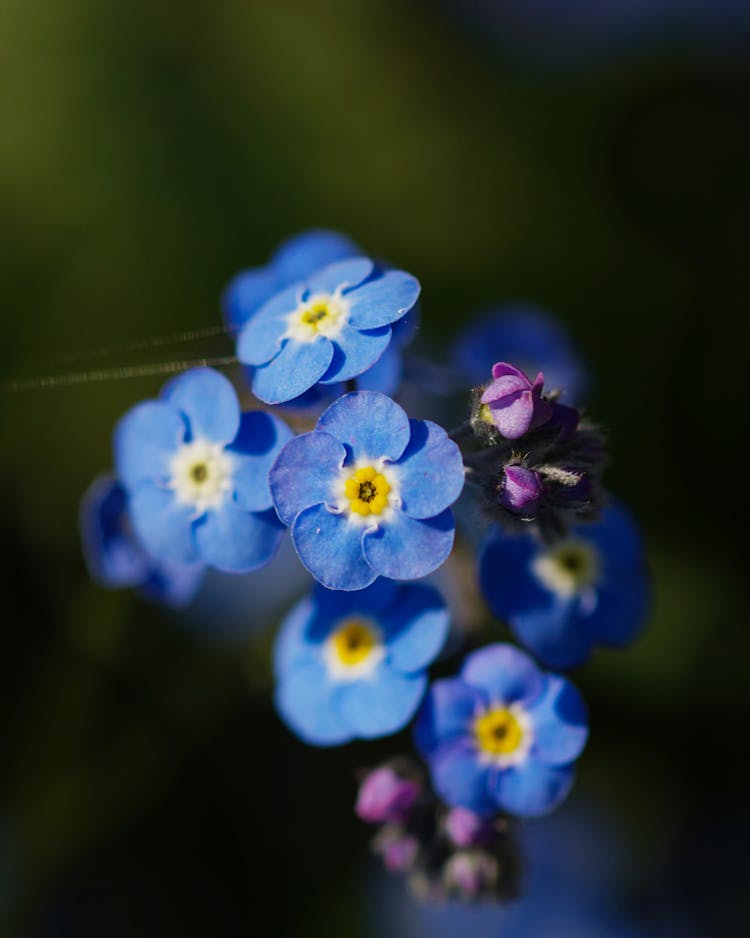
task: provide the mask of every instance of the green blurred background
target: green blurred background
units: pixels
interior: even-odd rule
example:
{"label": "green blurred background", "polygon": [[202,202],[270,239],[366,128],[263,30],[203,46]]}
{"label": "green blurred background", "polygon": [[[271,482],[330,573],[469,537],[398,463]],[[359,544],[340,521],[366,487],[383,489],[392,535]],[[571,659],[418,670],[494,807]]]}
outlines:
{"label": "green blurred background", "polygon": [[[746,424],[750,233],[750,74],[742,41],[654,42],[556,57],[515,36],[477,4],[382,0],[351,2],[295,0],[128,0],[1,0],[0,5],[0,369],[4,377],[60,371],[49,361],[102,346],[218,324],[220,291],[233,272],[264,261],[277,241],[307,226],[333,227],[419,276],[423,286],[423,342],[448,354],[451,337],[477,306],[523,297],[559,314],[593,368],[592,410],[611,430],[610,486],[633,507],[646,530],[657,595],[654,618],[639,644],[626,653],[601,652],[575,676],[591,703],[593,731],[578,787],[611,811],[637,859],[621,886],[623,908],[646,911],[669,897],[706,936],[747,934],[748,916],[741,889],[747,825],[748,638],[743,432]],[[348,936],[369,934],[367,833],[351,815],[353,766],[374,761],[388,746],[316,752],[293,740],[275,719],[269,699],[268,635],[249,642],[221,642],[128,594],[104,592],[88,582],[78,546],[76,518],[80,493],[110,462],[111,426],[131,404],[158,391],[158,377],[0,396],[0,518],[4,598],[0,775],[0,934],[54,936],[239,934]],[[227,353],[220,339],[189,354]],[[400,937],[396,920],[383,934]]]}

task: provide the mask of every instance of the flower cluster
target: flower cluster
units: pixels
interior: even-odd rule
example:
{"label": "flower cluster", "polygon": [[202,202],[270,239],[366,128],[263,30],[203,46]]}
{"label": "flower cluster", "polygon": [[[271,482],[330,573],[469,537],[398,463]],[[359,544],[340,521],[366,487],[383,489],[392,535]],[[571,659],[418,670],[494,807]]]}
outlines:
{"label": "flower cluster", "polygon": [[[622,647],[634,638],[648,611],[649,592],[641,539],[625,507],[607,497],[601,482],[606,456],[603,434],[574,406],[574,392],[586,386],[583,365],[561,328],[535,310],[516,309],[471,326],[457,344],[453,373],[469,375],[467,420],[450,433],[433,420],[413,419],[395,399],[405,375],[420,375],[404,365],[405,345],[413,337],[419,283],[412,275],[372,260],[342,234],[315,230],[296,237],[277,250],[267,265],[239,273],[224,293],[224,312],[246,383],[238,392],[255,403],[243,411],[235,384],[209,367],[185,372],[120,418],[114,434],[114,474],[95,481],[81,505],[81,531],[86,561],[93,577],[105,586],[131,586],[168,605],[187,605],[199,589],[207,567],[237,575],[267,566],[287,532],[299,560],[316,582],[283,619],[274,645],[275,705],[282,722],[306,744],[328,747],[393,735],[414,724],[398,745],[411,748],[365,775],[356,800],[357,816],[378,828],[372,845],[388,869],[404,873],[417,892],[426,897],[503,898],[515,894],[519,862],[512,832],[519,819],[546,814],[566,798],[589,733],[586,704],[573,683],[557,671],[581,664],[597,644]],[[456,523],[452,507],[464,493],[476,495],[488,521],[478,557],[477,587],[493,614],[484,643],[467,653],[468,638],[440,590],[450,595]],[[502,639],[504,624],[525,651]],[[443,402],[435,399],[427,412],[439,418]],[[285,422],[296,407],[295,431]],[[557,376],[549,389],[544,374]]]}

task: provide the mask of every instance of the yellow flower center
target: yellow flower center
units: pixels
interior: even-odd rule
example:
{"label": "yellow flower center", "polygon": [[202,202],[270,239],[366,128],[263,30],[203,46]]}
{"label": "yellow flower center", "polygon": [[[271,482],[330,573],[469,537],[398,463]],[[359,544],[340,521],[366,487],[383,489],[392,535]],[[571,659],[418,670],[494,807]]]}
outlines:
{"label": "yellow flower center", "polygon": [[354,473],[344,484],[344,493],[349,502],[349,511],[362,516],[377,515],[382,513],[389,503],[388,497],[391,490],[388,480],[372,466],[365,466],[357,469]]}
{"label": "yellow flower center", "polygon": [[380,630],[375,622],[355,616],[342,621],[327,639],[323,652],[329,675],[336,681],[354,681],[367,678],[372,673],[383,658],[385,653]]}
{"label": "yellow flower center", "polygon": [[592,547],[581,541],[569,540],[539,555],[534,561],[533,570],[540,581],[549,589],[561,595],[568,596],[583,592],[595,582],[598,572],[597,555]]}
{"label": "yellow flower center", "polygon": [[199,439],[183,445],[176,452],[171,463],[172,478],[170,484],[180,502],[194,505],[197,511],[203,511],[210,507],[214,507],[221,503],[230,491],[233,466],[231,458],[222,445]]}
{"label": "yellow flower center", "polygon": [[318,293],[299,305],[289,318],[289,325],[287,334],[298,341],[307,342],[313,341],[318,335],[333,337],[338,333],[346,321],[348,309],[348,305],[344,299],[336,294],[330,294]]}
{"label": "yellow flower center", "polygon": [[491,757],[506,756],[516,752],[524,740],[525,731],[517,715],[510,708],[499,706],[488,710],[476,719],[473,726],[475,740],[480,750]]}

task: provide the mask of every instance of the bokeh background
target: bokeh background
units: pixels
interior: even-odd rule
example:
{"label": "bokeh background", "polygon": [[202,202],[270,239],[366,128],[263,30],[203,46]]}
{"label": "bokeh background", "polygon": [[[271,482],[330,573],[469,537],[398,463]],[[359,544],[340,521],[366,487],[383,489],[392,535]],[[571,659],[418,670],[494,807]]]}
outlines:
{"label": "bokeh background", "polygon": [[[422,345],[449,360],[452,338],[477,306],[526,299],[558,314],[592,367],[591,409],[611,431],[610,487],[633,507],[646,532],[657,600],[643,638],[629,652],[601,652],[574,676],[591,704],[593,733],[574,795],[554,819],[530,824],[532,866],[524,914],[546,911],[544,924],[493,909],[422,911],[369,858],[366,829],[351,815],[355,769],[389,751],[388,744],[315,752],[289,736],[271,710],[268,653],[278,605],[263,577],[247,580],[238,616],[175,615],[89,582],[80,553],[76,518],[81,491],[110,463],[111,426],[132,403],[158,392],[160,378],[0,395],[0,501],[3,644],[0,656],[0,933],[4,936],[256,935],[397,938],[425,935],[605,935],[732,936],[750,929],[746,889],[748,664],[745,496],[750,227],[750,10],[740,1],[436,0],[160,0],[1,0],[0,5],[0,372],[4,378],[68,370],[55,359],[103,346],[218,324],[220,290],[237,269],[264,261],[278,240],[309,226],[334,227],[419,276],[423,285]],[[232,352],[222,338],[189,349],[189,356]],[[590,925],[591,896],[606,897],[606,917]]]}

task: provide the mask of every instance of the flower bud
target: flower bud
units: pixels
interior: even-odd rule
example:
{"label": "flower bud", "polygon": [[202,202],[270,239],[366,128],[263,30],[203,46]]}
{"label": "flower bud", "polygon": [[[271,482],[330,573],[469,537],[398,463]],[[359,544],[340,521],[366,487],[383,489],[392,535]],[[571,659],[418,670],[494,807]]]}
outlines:
{"label": "flower bud", "polygon": [[408,872],[413,865],[419,850],[419,842],[415,837],[396,825],[386,825],[378,833],[373,842],[373,849],[382,857],[385,868],[391,872]]}
{"label": "flower bud", "polygon": [[478,899],[481,895],[492,891],[497,883],[499,870],[497,860],[488,853],[478,850],[460,850],[453,854],[446,863],[443,872],[444,881],[447,888],[461,898],[467,900]]}
{"label": "flower bud", "polygon": [[544,490],[543,484],[540,476],[537,472],[518,465],[511,465],[504,468],[499,497],[500,503],[511,512],[518,514],[524,514],[531,513],[535,509]]}
{"label": "flower bud", "polygon": [[548,421],[552,414],[552,407],[542,396],[544,378],[540,371],[533,383],[521,370],[507,363],[499,362],[492,369],[493,382],[486,388],[481,398],[481,403],[488,406],[494,424],[502,436],[508,439],[518,439],[530,430],[540,426]]}
{"label": "flower bud", "polygon": [[406,820],[406,816],[421,792],[419,783],[401,776],[389,766],[381,766],[368,774],[360,786],[354,812],[364,821],[370,823],[380,823]]}
{"label": "flower bud", "polygon": [[459,807],[453,807],[446,816],[444,820],[444,828],[448,836],[456,847],[467,847],[487,842],[491,839],[492,829],[488,823],[473,812],[465,808]]}

